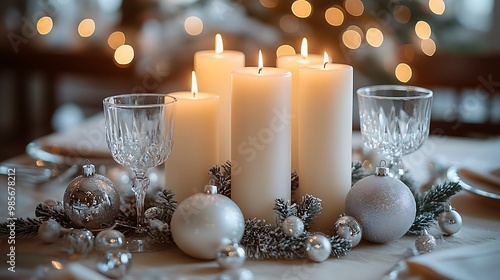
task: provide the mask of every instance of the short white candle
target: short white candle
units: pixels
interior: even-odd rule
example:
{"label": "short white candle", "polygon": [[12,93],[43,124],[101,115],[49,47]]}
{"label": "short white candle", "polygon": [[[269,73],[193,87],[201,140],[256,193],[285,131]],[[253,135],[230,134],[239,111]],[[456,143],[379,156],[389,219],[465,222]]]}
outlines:
{"label": "short white candle", "polygon": [[232,182],[231,197],[239,206],[245,218],[254,218],[263,219],[270,223],[276,223],[276,216],[273,208],[275,198],[290,199],[291,191],[291,97],[291,72],[276,68],[263,68],[261,52],[259,54],[259,67],[247,67],[234,71],[232,77]]}
{"label": "short white candle", "polygon": [[223,49],[223,42],[221,37],[218,33],[216,36],[216,45],[215,50],[206,50],[196,52],[194,56],[194,69],[197,74],[198,80],[198,86],[200,91],[215,94],[219,96],[219,115],[218,119],[219,127],[219,163],[223,163],[231,159],[231,72],[235,69],[243,68],[245,65],[245,57],[242,52]]}
{"label": "short white candle", "polygon": [[299,139],[298,130],[298,98],[299,68],[303,66],[312,65],[321,65],[323,62],[323,56],[318,54],[308,54],[308,48],[307,39],[303,37],[301,48],[301,54],[279,56],[277,59],[277,68],[286,69],[292,73],[292,147],[292,169],[298,170],[298,143]]}
{"label": "short white candle", "polygon": [[202,192],[205,185],[209,182],[210,178],[208,171],[211,167],[217,164],[218,150],[218,130],[217,126],[218,104],[218,96],[212,94],[197,92],[195,71],[193,73],[192,91],[176,92],[168,94],[178,99],[176,105],[174,139],[172,151],[170,156],[165,163],[165,177],[166,187],[170,189],[175,193],[177,202],[180,202],[195,193]]}
{"label": "short white candle", "polygon": [[322,199],[322,210],[311,230],[330,231],[340,214],[344,212],[345,199],[351,186],[352,134],[353,71],[352,66],[340,64],[331,64],[326,61],[324,65],[302,67],[299,71],[299,167],[299,191],[301,195],[309,194]]}

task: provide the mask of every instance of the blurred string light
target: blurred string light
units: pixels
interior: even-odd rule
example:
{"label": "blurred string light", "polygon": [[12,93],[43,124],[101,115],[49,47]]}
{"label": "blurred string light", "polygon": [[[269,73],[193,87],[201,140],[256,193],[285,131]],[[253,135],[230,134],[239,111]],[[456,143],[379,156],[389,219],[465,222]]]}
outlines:
{"label": "blurred string light", "polygon": [[408,23],[411,17],[411,12],[409,8],[407,6],[403,5],[396,5],[394,8],[393,13],[395,20],[400,23],[404,24]]}
{"label": "blurred string light", "polygon": [[52,29],[53,27],[53,23],[52,18],[48,16],[44,16],[38,20],[36,27],[39,34],[44,35],[48,34]]}
{"label": "blurred string light", "polygon": [[410,66],[408,64],[404,63],[399,63],[401,64],[398,64],[395,70],[395,75],[397,79],[401,82],[406,83],[411,79],[412,75],[412,70]]}
{"label": "blurred string light", "polygon": [[185,31],[190,35],[195,36],[200,35],[203,30],[203,22],[199,17],[195,16],[191,16],[185,19],[184,25]]}
{"label": "blurred string light", "polygon": [[371,45],[373,47],[380,47],[382,44],[384,40],[384,37],[382,31],[377,28],[373,27],[371,28],[369,28],[366,33],[366,40],[370,46]]}
{"label": "blurred string light", "polygon": [[122,65],[127,65],[131,63],[134,57],[134,49],[129,45],[121,45],[116,49],[114,54],[114,58],[117,64]]}
{"label": "blurred string light", "polygon": [[286,15],[282,16],[279,22],[280,27],[284,32],[289,33],[294,33],[298,31],[300,26],[298,19],[295,16],[291,15]]}
{"label": "blurred string light", "polygon": [[328,8],[325,13],[325,18],[328,24],[332,25],[333,26],[341,26],[344,21],[344,14],[342,10],[337,7],[330,7],[332,8]]}
{"label": "blurred string light", "polygon": [[422,40],[420,45],[422,52],[428,56],[433,56],[436,50],[436,45],[435,43],[431,38]]}
{"label": "blurred string light", "polygon": [[304,0],[297,0],[293,2],[291,8],[292,12],[296,17],[301,18],[306,18],[310,16],[312,12],[312,7],[310,3],[308,1]]}
{"label": "blurred string light", "polygon": [[357,49],[360,47],[362,40],[362,32],[360,28],[356,26],[352,25],[342,34],[342,41],[345,46],[350,49]]}
{"label": "blurred string light", "polygon": [[120,31],[116,31],[112,33],[111,33],[108,38],[108,44],[112,49],[116,49],[120,46],[124,44],[125,44],[126,38],[124,33]]}
{"label": "blurred string light", "polygon": [[437,15],[441,15],[444,13],[445,9],[445,2],[442,0],[429,0],[429,2],[428,4],[431,11],[432,12]]}
{"label": "blurred string light", "polygon": [[292,55],[296,54],[296,52],[294,48],[292,46],[288,45],[282,45],[277,49],[276,54],[277,57],[285,55]]}
{"label": "blurred string light", "polygon": [[344,5],[345,8],[347,12],[353,16],[360,16],[363,14],[364,10],[364,4],[360,1],[362,0],[345,0]]}
{"label": "blurred string light", "polygon": [[261,5],[267,8],[273,8],[277,7],[278,3],[278,0],[260,0]]}
{"label": "blurred string light", "polygon": [[431,28],[429,24],[427,22],[423,21],[418,21],[415,25],[415,32],[417,36],[421,39],[429,39],[431,35]]}
{"label": "blurred string light", "polygon": [[94,33],[95,29],[95,23],[93,19],[88,18],[81,21],[78,27],[78,32],[81,37],[89,37]]}

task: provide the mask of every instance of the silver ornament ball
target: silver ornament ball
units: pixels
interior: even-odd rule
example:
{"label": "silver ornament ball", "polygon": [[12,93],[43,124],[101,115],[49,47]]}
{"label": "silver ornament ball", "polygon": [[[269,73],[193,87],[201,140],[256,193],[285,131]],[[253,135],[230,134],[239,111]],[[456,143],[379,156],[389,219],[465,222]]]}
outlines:
{"label": "silver ornament ball", "polygon": [[358,222],[354,217],[343,214],[341,214],[339,218],[334,225],[334,230],[340,237],[351,240],[352,248],[358,245],[362,237],[362,231],[360,226]]}
{"label": "silver ornament ball", "polygon": [[448,205],[446,209],[439,215],[438,222],[440,228],[445,234],[446,235],[452,235],[456,233],[461,229],[462,225],[462,218],[460,214],[456,211],[451,208],[451,205]]}
{"label": "silver ornament ball", "polygon": [[65,237],[66,248],[69,254],[82,254],[84,255],[88,253],[93,249],[94,243],[94,236],[92,232],[88,230],[84,229],[69,229]]}
{"label": "silver ornament ball", "polygon": [[330,257],[331,249],[331,244],[327,237],[321,234],[315,234],[306,240],[306,253],[309,259],[316,262],[322,262]]}
{"label": "silver ornament ball", "polygon": [[387,168],[377,167],[376,174],[364,178],[355,183],[348,193],[346,200],[346,214],[355,217],[360,224],[363,231],[362,238],[371,242],[384,243],[400,238],[409,230],[414,221],[416,213],[416,203],[413,195],[409,188],[401,181],[395,178],[389,177]]}
{"label": "silver ornament ball", "polygon": [[127,275],[130,269],[132,261],[132,255],[129,251],[123,250],[112,250],[101,253],[97,262],[97,270],[101,273],[108,277],[113,278],[121,278]]}
{"label": "silver ornament ball", "polygon": [[237,243],[231,243],[220,247],[216,255],[216,259],[218,264],[224,269],[235,269],[241,267],[244,263],[246,259],[245,249]]}
{"label": "silver ornament ball", "polygon": [[53,243],[57,241],[61,233],[62,227],[56,220],[52,219],[47,219],[49,220],[45,221],[39,226],[38,231],[38,235],[43,242],[48,243]]}
{"label": "silver ornament ball", "polygon": [[418,252],[421,253],[426,253],[430,252],[436,248],[437,244],[435,238],[425,230],[424,230],[422,234],[415,240],[415,246]]}
{"label": "silver ornament ball", "polygon": [[219,247],[230,241],[239,242],[243,236],[245,224],[243,215],[240,209],[232,200],[225,196],[217,193],[217,186],[206,185],[204,193],[195,194],[187,198],[179,204],[172,217],[170,226],[173,239],[177,246],[185,253],[193,257],[201,259],[215,259]]}
{"label": "silver ornament ball", "polygon": [[104,252],[110,250],[114,250],[124,248],[126,243],[126,239],[124,235],[120,232],[116,230],[108,229],[100,232],[99,232],[95,238],[95,247],[97,251]]}
{"label": "silver ornament ball", "polygon": [[285,234],[290,237],[297,237],[303,234],[304,230],[304,225],[303,221],[299,218],[295,216],[288,216],[283,222],[281,227]]}

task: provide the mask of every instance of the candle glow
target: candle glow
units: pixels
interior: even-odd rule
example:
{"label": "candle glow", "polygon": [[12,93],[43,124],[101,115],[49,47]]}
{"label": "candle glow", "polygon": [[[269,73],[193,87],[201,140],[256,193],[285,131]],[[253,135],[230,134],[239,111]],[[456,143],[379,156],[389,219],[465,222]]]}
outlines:
{"label": "candle glow", "polygon": [[263,68],[263,61],[262,54],[261,50],[259,50],[258,65],[258,74],[260,74],[262,72]]}
{"label": "candle glow", "polygon": [[326,68],[326,66],[329,62],[329,57],[327,52],[325,50],[323,58],[323,68]]}
{"label": "candle glow", "polygon": [[192,71],[192,84],[191,89],[192,97],[195,98],[197,93],[198,93],[198,89],[196,75],[195,71]]}
{"label": "candle glow", "polygon": [[307,39],[305,38],[303,38],[301,48],[301,55],[303,59],[307,59],[308,55],[308,46]]}
{"label": "candle glow", "polygon": [[221,54],[223,51],[223,43],[222,38],[220,34],[216,34],[215,41],[216,39],[215,46],[215,50],[216,54]]}

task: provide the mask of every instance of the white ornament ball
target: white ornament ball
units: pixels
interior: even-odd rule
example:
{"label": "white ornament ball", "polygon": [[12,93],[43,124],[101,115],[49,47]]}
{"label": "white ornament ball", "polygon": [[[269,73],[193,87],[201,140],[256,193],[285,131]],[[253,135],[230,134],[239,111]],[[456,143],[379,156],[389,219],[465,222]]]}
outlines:
{"label": "white ornament ball", "polygon": [[346,200],[346,213],[356,218],[360,224],[363,231],[363,239],[373,242],[384,243],[400,238],[409,230],[414,221],[416,213],[416,205],[414,197],[411,191],[404,183],[397,179],[388,176],[388,168],[377,167],[376,174],[362,179],[355,184],[348,193]]}
{"label": "white ornament ball", "polygon": [[362,231],[360,226],[358,222],[354,217],[343,214],[341,214],[339,218],[334,225],[334,230],[340,237],[351,240],[352,248],[358,245],[362,237]]}
{"label": "white ornament ball", "polygon": [[316,262],[322,262],[330,257],[331,249],[332,249],[331,244],[327,237],[321,234],[315,234],[306,240],[306,253],[309,259]]}
{"label": "white ornament ball", "polygon": [[183,201],[179,204],[172,217],[170,226],[173,239],[177,246],[185,253],[193,257],[201,259],[215,259],[218,250],[221,246],[230,242],[239,243],[243,235],[245,224],[243,215],[240,209],[232,200],[225,196],[217,193],[217,186],[206,185],[205,188],[205,193],[194,194]]}
{"label": "white ornament ball", "polygon": [[109,230],[104,230],[98,233],[96,237],[95,238],[95,246],[97,251],[104,252],[110,250],[112,250],[121,249],[125,247],[126,239],[122,232],[116,230],[108,229]]}
{"label": "white ornament ball", "polygon": [[218,251],[216,255],[216,259],[218,264],[224,269],[235,269],[241,267],[244,263],[246,259],[245,249],[237,243],[231,243],[222,246]]}
{"label": "white ornament ball", "polygon": [[49,220],[45,221],[39,226],[38,231],[38,235],[43,242],[48,243],[53,243],[57,241],[61,233],[62,227],[56,220],[52,219],[47,219]]}
{"label": "white ornament ball", "polygon": [[283,222],[281,227],[285,234],[290,237],[297,237],[303,234],[304,230],[304,225],[303,221],[299,218],[295,216],[288,216]]}
{"label": "white ornament ball", "polygon": [[451,208],[450,204],[440,215],[438,221],[439,226],[441,230],[446,234],[444,235],[452,235],[456,233],[461,229],[462,225],[462,218],[460,214],[456,211]]}

